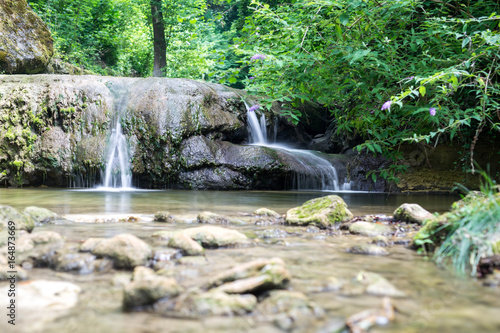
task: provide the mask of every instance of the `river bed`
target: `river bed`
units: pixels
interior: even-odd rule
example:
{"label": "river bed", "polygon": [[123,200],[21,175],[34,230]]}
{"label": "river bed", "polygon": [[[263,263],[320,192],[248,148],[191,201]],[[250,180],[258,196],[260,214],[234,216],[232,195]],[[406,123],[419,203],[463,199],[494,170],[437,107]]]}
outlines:
{"label": "river bed", "polygon": [[[395,320],[386,325],[374,326],[369,332],[500,332],[500,289],[483,287],[479,281],[466,277],[461,277],[449,270],[437,267],[434,263],[402,245],[387,246],[388,256],[371,256],[346,253],[350,246],[371,241],[370,237],[356,236],[340,231],[324,231],[313,228],[248,224],[224,226],[237,230],[259,241],[252,247],[207,250],[205,260],[201,262],[172,262],[173,277],[184,287],[188,288],[227,268],[259,258],[281,257],[292,277],[289,289],[303,293],[324,312],[321,316],[289,330],[295,332],[329,332],[347,317],[364,310],[380,307],[381,297],[352,290],[321,290],[322,283],[333,277],[340,281],[353,281],[361,270],[380,274],[407,296],[392,300],[397,311]],[[0,189],[0,204],[13,206],[19,209],[32,205],[47,208],[70,219],[74,214],[92,216],[124,214],[138,217],[138,222],[92,223],[65,221],[37,226],[34,231],[56,231],[66,238],[66,243],[77,245],[91,237],[110,237],[123,233],[131,233],[151,244],[151,234],[159,230],[175,230],[192,227],[198,224],[171,224],[152,222],[150,217],[157,211],[165,210],[192,221],[200,211],[207,210],[249,221],[254,210],[264,206],[282,214],[312,198],[333,194],[328,192],[238,192],[160,191],[102,192],[97,191],[45,189]],[[252,315],[231,317],[173,318],[149,312],[123,313],[122,308],[123,289],[116,281],[131,275],[130,271],[115,270],[85,275],[53,271],[45,268],[34,268],[28,272],[31,280],[42,279],[72,282],[82,288],[76,306],[56,318],[34,318],[28,314],[20,312],[18,326],[4,330],[5,320],[0,323],[2,332],[201,332],[284,332],[275,323],[261,320]],[[457,197],[438,195],[390,195],[382,193],[346,193],[337,193],[343,198],[354,215],[383,214],[390,215],[401,204],[407,202],[417,203],[432,212],[445,212]],[[262,237],[267,231],[276,237]],[[17,302],[30,302],[20,297]]]}

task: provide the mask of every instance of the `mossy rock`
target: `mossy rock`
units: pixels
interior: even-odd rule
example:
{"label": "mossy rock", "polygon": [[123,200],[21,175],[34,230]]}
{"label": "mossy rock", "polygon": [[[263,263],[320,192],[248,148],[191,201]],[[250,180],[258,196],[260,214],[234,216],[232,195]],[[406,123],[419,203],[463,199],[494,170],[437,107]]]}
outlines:
{"label": "mossy rock", "polygon": [[427,220],[433,218],[432,214],[417,204],[411,204],[405,203],[396,209],[393,214],[395,219],[411,223],[423,224]]}
{"label": "mossy rock", "polygon": [[310,225],[315,225],[321,228],[327,228],[337,223],[348,221],[353,218],[353,214],[347,209],[347,205],[342,198],[336,195],[331,195],[329,196],[313,199],[306,202],[301,206],[288,210],[286,217],[286,223],[292,225],[297,225],[301,226]]}
{"label": "mossy rock", "polygon": [[24,209],[24,213],[29,215],[35,219],[38,223],[47,223],[57,219],[58,215],[48,209],[34,206],[29,206]]}
{"label": "mossy rock", "polygon": [[487,195],[480,191],[469,191],[466,196],[462,198],[462,199],[455,202],[451,205],[451,210],[454,210],[459,209],[476,201],[479,200],[483,199],[487,197]]}
{"label": "mossy rock", "polygon": [[18,230],[25,230],[30,232],[34,229],[35,225],[35,219],[30,215],[20,212],[16,209],[10,206],[0,205],[0,223],[3,227],[7,229],[9,221],[14,222],[15,228]]}

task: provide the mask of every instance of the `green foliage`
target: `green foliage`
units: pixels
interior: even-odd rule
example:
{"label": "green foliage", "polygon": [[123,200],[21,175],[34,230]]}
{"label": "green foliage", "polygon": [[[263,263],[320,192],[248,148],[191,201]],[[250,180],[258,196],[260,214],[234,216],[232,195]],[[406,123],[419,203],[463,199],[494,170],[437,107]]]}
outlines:
{"label": "green foliage", "polygon": [[[337,136],[353,135],[365,141],[356,149],[386,156],[398,163],[401,159],[397,146],[406,142],[424,142],[430,145],[457,140],[471,142],[467,148],[471,156],[479,133],[483,131],[500,132],[498,69],[500,41],[499,27],[500,15],[494,14],[500,10],[497,1],[456,1],[451,4],[443,1],[403,0],[378,1],[374,0],[325,0],[295,1],[279,3],[251,0],[252,13],[246,19],[241,38],[237,39],[233,47],[236,53],[244,58],[240,67],[249,73],[245,83],[248,89],[268,100],[263,105],[271,105],[272,101],[289,102],[293,108],[306,101],[317,102],[329,108],[337,125]],[[283,112],[296,124],[303,116],[292,108]],[[393,106],[382,110],[382,105],[390,100]],[[387,170],[387,177],[394,177],[394,170]],[[258,53],[266,57],[251,58]]]}
{"label": "green foliage", "polygon": [[500,215],[500,187],[482,171],[480,171],[486,181],[482,188],[482,195],[475,193],[470,193],[460,204],[454,205],[451,211],[428,221],[414,238],[414,245],[430,251],[437,247],[434,257],[437,263],[444,264],[451,263],[456,270],[461,273],[468,271],[474,276],[480,259],[498,253],[498,247],[500,239],[500,224],[498,223]]}

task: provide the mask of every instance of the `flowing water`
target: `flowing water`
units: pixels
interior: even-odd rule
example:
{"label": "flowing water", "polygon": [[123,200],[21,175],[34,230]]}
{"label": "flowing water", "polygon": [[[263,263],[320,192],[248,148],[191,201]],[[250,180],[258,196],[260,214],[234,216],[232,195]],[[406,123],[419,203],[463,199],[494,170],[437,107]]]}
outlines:
{"label": "flowing water", "polygon": [[[349,254],[345,250],[352,245],[367,242],[369,238],[280,225],[263,226],[253,225],[229,226],[253,237],[264,231],[276,234],[275,238],[263,237],[256,246],[242,248],[207,250],[205,263],[196,265],[173,264],[172,268],[177,282],[186,287],[205,280],[228,267],[257,258],[282,257],[292,276],[290,289],[304,293],[309,299],[324,310],[325,315],[294,332],[329,332],[328,328],[343,318],[367,309],[380,307],[380,297],[353,292],[344,294],[333,291],[318,291],[318,286],[326,279],[334,277],[342,281],[352,281],[360,270],[379,273],[408,296],[392,300],[397,309],[396,320],[384,326],[376,326],[369,332],[414,333],[439,333],[500,332],[500,289],[491,289],[481,286],[479,282],[438,267],[415,252],[400,245],[389,247],[390,256],[378,257]],[[31,316],[19,312],[17,330],[1,330],[7,332],[162,332],[283,332],[269,322],[261,322],[251,316],[190,318],[172,318],[146,312],[124,313],[121,308],[122,288],[118,282],[122,276],[130,276],[130,272],[115,271],[85,275],[57,272],[50,269],[35,268],[29,271],[30,278],[73,282],[82,289],[76,306],[57,319],[42,318],[34,322]],[[198,191],[151,191],[107,192],[47,189],[0,189],[0,203],[20,208],[31,205],[47,207],[60,214],[84,214],[152,214],[159,210],[168,210],[177,215],[194,218],[199,211],[208,210],[244,219],[256,208],[266,206],[281,213],[311,198],[331,194],[326,192],[220,192]],[[37,226],[34,232],[46,230],[58,232],[66,238],[66,242],[76,246],[89,237],[110,237],[122,233],[131,233],[151,243],[151,234],[158,230],[171,230],[193,226],[148,222],[101,223],[97,224],[60,221],[56,224]],[[438,195],[390,195],[379,193],[340,193],[355,215],[374,214],[389,214],[402,202],[415,202],[432,212],[444,212],[457,197]]]}
{"label": "flowing water", "polygon": [[[262,113],[259,120],[254,110],[255,106],[251,107],[245,102],[247,110],[247,118],[248,122],[250,143],[255,145],[262,146],[286,152],[295,159],[300,168],[295,171],[295,177],[293,183],[293,188],[300,190],[317,190],[340,191],[351,191],[351,183],[343,180],[339,180],[337,171],[333,165],[328,161],[320,156],[318,152],[300,149],[295,149],[283,144],[277,144],[268,140],[267,135],[267,127],[265,115]],[[276,132],[273,136],[275,142]]]}

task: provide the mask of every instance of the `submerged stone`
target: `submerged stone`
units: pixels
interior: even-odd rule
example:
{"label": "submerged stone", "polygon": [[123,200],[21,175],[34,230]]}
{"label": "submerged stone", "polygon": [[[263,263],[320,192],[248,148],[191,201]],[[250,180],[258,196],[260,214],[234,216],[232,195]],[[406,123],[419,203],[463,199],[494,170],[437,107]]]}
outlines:
{"label": "submerged stone", "polygon": [[36,222],[41,223],[47,223],[57,219],[58,215],[55,213],[45,208],[35,207],[37,206],[29,206],[31,207],[26,207],[23,212],[29,215],[34,218]]}
{"label": "submerged stone", "polygon": [[198,223],[217,224],[246,224],[245,222],[238,219],[230,218],[223,215],[218,214],[206,211],[202,212],[203,213],[198,214],[197,219]]}
{"label": "submerged stone", "polygon": [[347,250],[347,252],[355,254],[370,255],[379,255],[383,256],[385,255],[389,255],[389,252],[383,248],[377,245],[373,244],[361,244],[359,245],[355,245],[351,247]]}
{"label": "submerged stone", "polygon": [[349,226],[349,232],[353,234],[357,234],[365,236],[372,236],[385,235],[393,233],[394,231],[392,227],[388,225],[381,224],[361,221],[360,222],[356,222]]}
{"label": "submerged stone", "polygon": [[313,199],[306,202],[301,206],[288,210],[286,217],[286,223],[292,225],[297,225],[302,226],[311,224],[323,228],[327,228],[337,223],[345,222],[353,218],[353,214],[347,209],[347,205],[342,198],[336,195],[331,195],[329,196]]}
{"label": "submerged stone", "polygon": [[253,215],[260,216],[265,216],[275,218],[281,218],[282,216],[278,213],[273,210],[266,208],[259,208],[253,212]]}
{"label": "submerged stone", "polygon": [[366,293],[378,296],[401,297],[406,297],[405,293],[399,290],[386,279],[382,276],[376,273],[369,272],[365,271],[360,271],[356,277],[356,281],[362,284],[365,288]]}
{"label": "submerged stone", "polygon": [[100,242],[92,249],[91,253],[99,257],[107,257],[112,260],[116,268],[132,268],[139,265],[144,265],[148,259],[152,254],[152,249],[148,244],[135,236],[130,234],[121,234],[108,239],[106,239]]}
{"label": "submerged stone", "polygon": [[35,227],[35,219],[30,215],[23,212],[20,212],[16,209],[10,206],[0,205],[0,224],[7,230],[9,221],[14,222],[14,225],[17,230],[25,230],[31,232]]}
{"label": "submerged stone", "polygon": [[434,218],[432,214],[417,204],[411,204],[405,203],[396,209],[393,214],[395,219],[411,223],[416,223],[422,225],[426,220]]}
{"label": "submerged stone", "polygon": [[215,291],[188,293],[179,297],[176,303],[174,311],[175,313],[188,316],[220,316],[243,315],[252,311],[257,304],[257,298],[253,295],[249,294],[241,295],[238,294],[230,295],[221,291],[213,290]]}
{"label": "submerged stone", "polygon": [[214,226],[203,226],[199,227],[191,228],[183,230],[184,233],[196,241],[201,243],[204,247],[209,248],[229,247],[234,246],[251,244],[251,240],[249,239],[243,234],[235,230]]}

